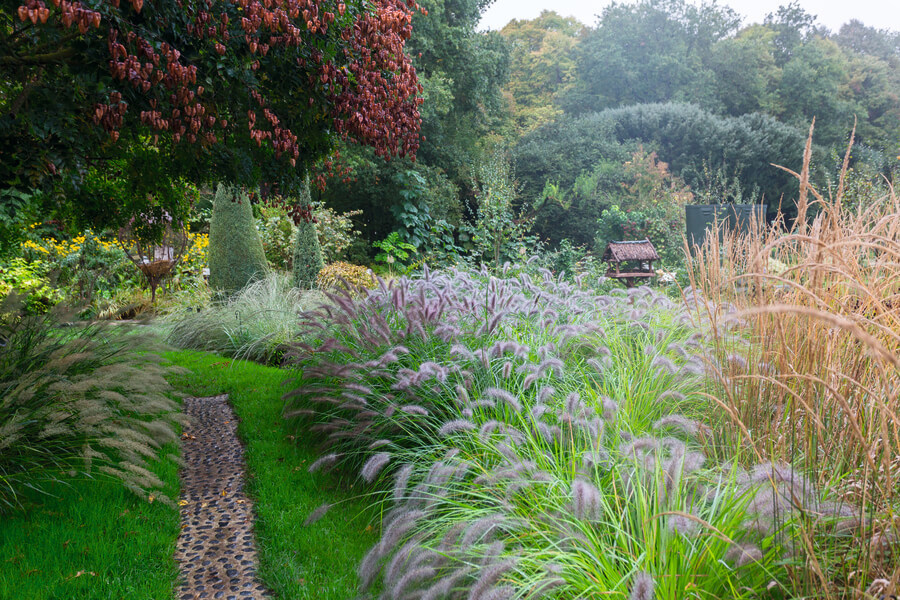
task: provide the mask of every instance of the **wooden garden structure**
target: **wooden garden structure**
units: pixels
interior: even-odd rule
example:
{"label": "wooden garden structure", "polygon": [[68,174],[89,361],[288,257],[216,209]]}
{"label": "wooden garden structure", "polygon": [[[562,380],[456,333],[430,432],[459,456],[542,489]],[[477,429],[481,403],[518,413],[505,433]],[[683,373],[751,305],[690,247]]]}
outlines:
{"label": "wooden garden structure", "polygon": [[621,241],[609,243],[602,257],[603,261],[608,262],[610,266],[606,276],[612,278],[622,280],[626,287],[633,287],[637,281],[654,277],[653,261],[661,259],[653,245],[648,239],[639,241]]}

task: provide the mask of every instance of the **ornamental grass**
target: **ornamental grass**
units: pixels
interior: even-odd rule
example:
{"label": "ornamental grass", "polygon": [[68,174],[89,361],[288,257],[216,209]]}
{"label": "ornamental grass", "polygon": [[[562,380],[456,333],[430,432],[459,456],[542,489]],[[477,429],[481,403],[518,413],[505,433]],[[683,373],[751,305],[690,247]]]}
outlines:
{"label": "ornamental grass", "polygon": [[[747,460],[785,462],[800,467],[817,487],[824,488],[847,506],[854,506],[860,517],[826,536],[806,527],[801,530],[802,558],[794,572],[795,590],[825,598],[898,593],[900,582],[900,521],[897,517],[900,498],[900,204],[890,183],[881,199],[848,210],[847,204],[858,204],[845,191],[852,137],[835,190],[827,197],[809,184],[812,127],[800,173],[793,173],[800,182],[797,219],[790,224],[781,216],[772,227],[758,227],[743,235],[727,232],[688,253],[688,268],[696,294],[697,319],[708,324],[711,345],[710,372],[723,392],[708,397],[724,416],[715,427],[715,438],[723,448],[739,448]],[[804,507],[808,523],[818,519],[812,507]]]}
{"label": "ornamental grass", "polygon": [[364,594],[392,599],[615,598],[756,597],[767,593],[782,594],[792,589],[791,561],[803,551],[800,522],[808,505],[817,508],[817,528],[830,529],[858,518],[851,505],[826,497],[805,474],[789,465],[757,460],[738,445],[728,457],[711,428],[706,395],[717,387],[708,360],[715,347],[694,325],[695,302],[677,303],[644,287],[597,296],[580,279],[570,284],[544,270],[541,277],[452,271],[433,273],[426,269],[420,278],[399,278],[374,290],[330,295],[331,303],[307,315],[306,343],[295,345],[291,360],[302,372],[284,407],[287,419],[321,439],[321,456],[310,469],[337,469],[358,474],[382,510],[381,537],[358,567]]}

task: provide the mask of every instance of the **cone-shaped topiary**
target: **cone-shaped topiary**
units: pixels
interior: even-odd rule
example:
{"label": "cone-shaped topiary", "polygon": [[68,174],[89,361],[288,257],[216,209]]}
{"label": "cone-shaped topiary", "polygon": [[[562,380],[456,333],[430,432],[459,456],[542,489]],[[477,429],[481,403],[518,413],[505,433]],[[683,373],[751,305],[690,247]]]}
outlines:
{"label": "cone-shaped topiary", "polygon": [[[300,221],[297,228],[294,246],[293,263],[294,285],[301,288],[310,288],[316,284],[317,275],[324,265],[320,244],[318,240],[315,224],[311,221]],[[309,179],[307,178],[299,200],[303,206],[309,206],[311,199],[309,187]]]}
{"label": "cone-shaped topiary", "polygon": [[234,188],[220,184],[215,197],[210,224],[209,247],[209,283],[212,288],[232,295],[252,281],[265,277],[268,269],[263,247],[257,231],[250,201],[246,193]]}

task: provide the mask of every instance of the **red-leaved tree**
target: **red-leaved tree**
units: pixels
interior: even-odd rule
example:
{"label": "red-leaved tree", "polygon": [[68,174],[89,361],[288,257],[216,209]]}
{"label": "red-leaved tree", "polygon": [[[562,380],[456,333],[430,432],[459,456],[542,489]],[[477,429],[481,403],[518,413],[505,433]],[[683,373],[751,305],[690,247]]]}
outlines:
{"label": "red-leaved tree", "polygon": [[[75,200],[92,219],[114,221],[146,208],[147,200],[165,205],[165,199],[178,196],[180,182],[226,181],[289,193],[301,183],[307,167],[329,154],[337,137],[373,146],[381,156],[414,155],[418,147],[420,86],[404,47],[411,34],[412,11],[419,9],[414,0],[79,0],[0,0],[0,189],[65,193],[69,203]],[[123,210],[124,200],[99,197],[87,172],[107,173],[127,182],[134,206]]]}

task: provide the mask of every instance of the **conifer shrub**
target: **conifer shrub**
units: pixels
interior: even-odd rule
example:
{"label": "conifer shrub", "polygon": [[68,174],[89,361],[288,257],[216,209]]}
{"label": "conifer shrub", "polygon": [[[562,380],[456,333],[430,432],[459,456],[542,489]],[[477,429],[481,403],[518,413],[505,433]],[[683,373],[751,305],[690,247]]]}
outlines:
{"label": "conifer shrub", "polygon": [[209,266],[210,272],[209,283],[211,287],[230,296],[239,291],[252,281],[264,278],[267,272],[267,263],[263,247],[256,228],[250,201],[245,192],[220,184],[215,197],[210,224],[209,249]]}
{"label": "conifer shrub", "polygon": [[[293,274],[294,286],[302,288],[309,288],[315,285],[317,276],[324,266],[324,262],[315,224],[311,221],[303,220],[297,225],[293,255]],[[307,180],[299,202],[304,206],[309,206],[311,202],[309,190],[309,181]]]}

